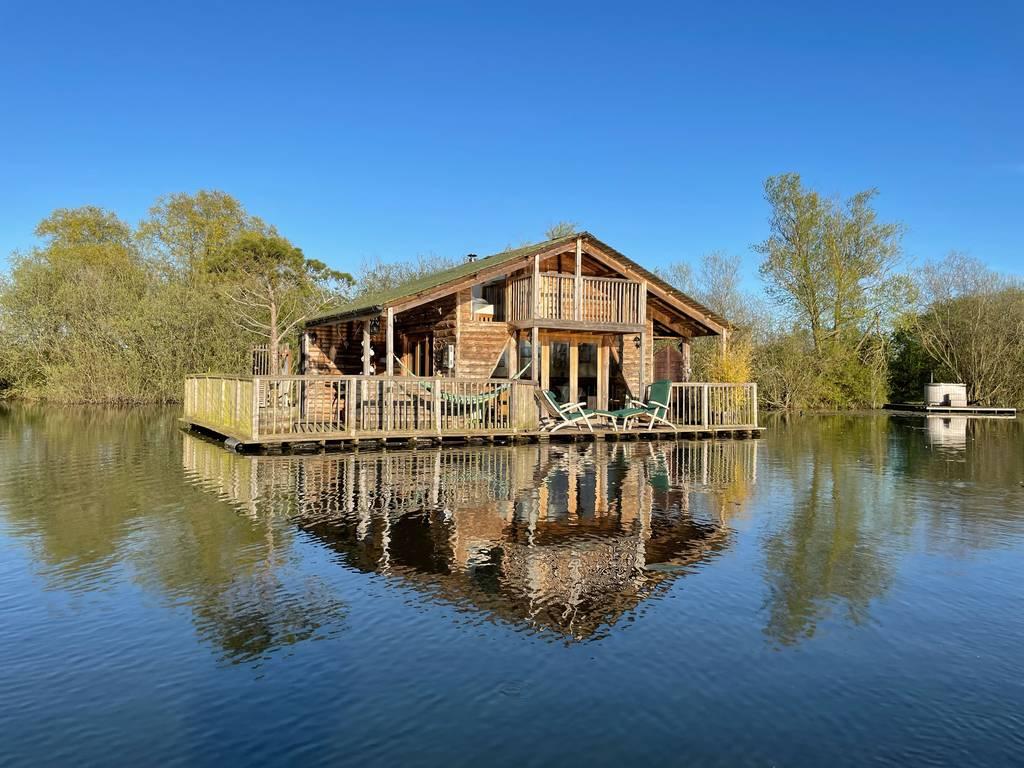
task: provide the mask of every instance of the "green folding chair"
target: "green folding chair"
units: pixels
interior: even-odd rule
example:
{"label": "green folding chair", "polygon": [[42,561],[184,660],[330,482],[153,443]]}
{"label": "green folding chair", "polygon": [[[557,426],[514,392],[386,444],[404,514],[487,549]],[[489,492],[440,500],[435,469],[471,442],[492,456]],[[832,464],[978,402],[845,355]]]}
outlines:
{"label": "green folding chair", "polygon": [[611,412],[624,420],[624,428],[628,429],[633,421],[644,417],[648,419],[647,427],[648,431],[652,430],[656,422],[662,423],[678,432],[678,427],[668,419],[668,415],[672,382],[668,380],[659,380],[650,385],[649,394],[649,399],[645,401],[629,398],[629,407],[618,411]]}

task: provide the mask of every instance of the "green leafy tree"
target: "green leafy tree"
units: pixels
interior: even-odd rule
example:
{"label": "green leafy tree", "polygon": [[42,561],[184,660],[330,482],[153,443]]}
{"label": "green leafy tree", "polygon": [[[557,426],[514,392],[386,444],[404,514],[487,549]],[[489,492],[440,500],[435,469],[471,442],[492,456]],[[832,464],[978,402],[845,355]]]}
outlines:
{"label": "green leafy tree", "polygon": [[258,217],[250,215],[237,199],[226,193],[214,190],[201,190],[193,194],[177,193],[163,196],[150,208],[148,217],[139,226],[138,237],[149,256],[155,260],[162,260],[185,272],[200,274],[209,270],[211,265],[218,263],[241,235],[250,232],[274,235],[275,230]]}
{"label": "green leafy tree", "polygon": [[179,193],[163,196],[150,208],[148,217],[139,224],[137,238],[151,271],[151,300],[138,310],[147,326],[154,330],[150,336],[151,362],[158,388],[169,397],[180,397],[181,382],[186,375],[198,372],[246,373],[250,371],[252,346],[260,339],[254,332],[235,323],[235,305],[224,300],[224,279],[218,270],[235,242],[244,233],[274,234],[274,228],[250,213],[232,196],[216,190],[201,190],[194,193]]}
{"label": "green leafy tree", "polygon": [[339,304],[344,300],[346,291],[354,282],[349,274],[332,269],[320,261],[307,258],[300,249],[282,237],[255,232],[243,232],[227,251],[214,255],[207,263],[208,269],[224,281],[224,293],[235,305],[237,322],[244,328],[267,340],[272,374],[278,373],[279,353],[282,341],[306,320],[330,306]]}
{"label": "green leafy tree", "polygon": [[912,295],[910,280],[897,271],[901,261],[902,224],[880,222],[872,204],[878,192],[870,190],[855,194],[845,202],[822,198],[817,192],[804,187],[798,174],[785,174],[767,179],[764,193],[771,207],[770,236],[754,248],[764,257],[760,270],[769,297],[800,327],[807,328],[819,387],[814,404],[841,406],[880,403],[884,398],[887,375],[885,341],[893,320]]}
{"label": "green leafy tree", "polygon": [[56,395],[64,399],[97,400],[135,400],[149,374],[138,362],[143,353],[142,332],[134,311],[146,298],[147,273],[136,247],[131,228],[109,211],[90,206],[74,209],[59,209],[40,223],[35,233],[43,242],[29,251],[12,255],[10,275],[0,288],[0,319],[7,370],[4,377],[15,393],[29,396]]}
{"label": "green leafy tree", "polygon": [[967,385],[969,399],[991,405],[1024,404],[1024,385],[1020,373],[1024,368],[1024,286],[1018,281],[992,271],[975,259],[960,253],[952,253],[940,262],[926,265],[920,272],[921,308],[912,321],[913,333],[922,350],[929,356],[938,371]]}

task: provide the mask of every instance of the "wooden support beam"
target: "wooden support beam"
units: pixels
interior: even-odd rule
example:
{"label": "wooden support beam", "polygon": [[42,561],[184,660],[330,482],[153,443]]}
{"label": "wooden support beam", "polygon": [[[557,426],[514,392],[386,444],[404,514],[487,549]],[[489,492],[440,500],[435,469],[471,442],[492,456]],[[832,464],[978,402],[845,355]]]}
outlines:
{"label": "wooden support beam", "polygon": [[578,385],[578,343],[572,341],[569,345],[569,402],[579,402],[580,400]]}
{"label": "wooden support beam", "polygon": [[386,353],[387,357],[386,366],[386,372],[389,377],[394,375],[394,361],[395,357],[394,342],[394,310],[390,306],[386,311]]}
{"label": "wooden support beam", "polygon": [[646,396],[646,378],[647,372],[645,371],[646,351],[648,340],[648,335],[645,330],[639,334],[640,341],[639,356],[639,364],[638,368],[639,376],[637,397],[644,400]]}
{"label": "wooden support beam", "polygon": [[535,326],[532,328],[531,345],[531,380],[535,383],[540,382],[540,375],[539,371],[540,367],[539,348],[539,328]]}
{"label": "wooden support beam", "polygon": [[574,313],[573,318],[577,321],[582,320],[582,238],[578,236],[576,240],[575,261],[574,294]]}
{"label": "wooden support beam", "polygon": [[533,319],[510,322],[511,326],[517,329],[526,329],[540,326],[546,329],[626,334],[634,334],[642,332],[646,329],[646,325],[566,320],[538,319]]}
{"label": "wooden support beam", "polygon": [[550,389],[550,339],[545,339],[544,343],[540,345],[539,355],[540,367],[539,381],[542,389],[546,390]]}
{"label": "wooden support beam", "polygon": [[532,308],[531,317],[536,317],[539,315],[540,303],[540,253],[534,255],[534,261],[532,283]]}
{"label": "wooden support beam", "polygon": [[597,382],[596,405],[598,409],[607,409],[608,359],[607,349],[605,340],[601,339],[597,343],[596,361],[597,369]]}

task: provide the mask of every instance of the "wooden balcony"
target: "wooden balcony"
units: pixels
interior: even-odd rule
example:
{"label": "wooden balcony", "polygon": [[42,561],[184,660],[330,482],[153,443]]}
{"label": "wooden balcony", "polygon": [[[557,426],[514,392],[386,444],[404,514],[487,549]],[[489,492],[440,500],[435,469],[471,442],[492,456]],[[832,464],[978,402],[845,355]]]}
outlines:
{"label": "wooden balcony", "polygon": [[554,328],[564,328],[637,332],[642,331],[646,320],[646,289],[642,283],[620,278],[590,277],[556,273],[522,276],[508,282],[507,304],[509,322],[520,328],[536,326]]}

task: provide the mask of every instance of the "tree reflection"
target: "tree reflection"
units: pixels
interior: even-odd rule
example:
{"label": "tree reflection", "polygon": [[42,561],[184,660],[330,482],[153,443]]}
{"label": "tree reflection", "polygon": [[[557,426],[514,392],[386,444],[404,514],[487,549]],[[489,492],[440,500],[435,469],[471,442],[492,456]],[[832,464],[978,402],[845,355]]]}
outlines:
{"label": "tree reflection", "polygon": [[344,607],[319,580],[297,579],[288,560],[294,529],[289,525],[257,523],[235,513],[220,500],[192,484],[182,482],[180,434],[166,409],[52,409],[20,407],[0,412],[0,475],[0,505],[9,533],[29,542],[40,574],[51,587],[77,592],[114,589],[127,571],[138,586],[163,597],[169,604],[188,609],[201,637],[215,645],[226,661],[249,661],[279,647],[310,637],[337,624],[344,617]]}
{"label": "tree reflection", "polygon": [[832,616],[858,625],[868,620],[871,601],[886,591],[893,581],[893,565],[887,554],[887,540],[907,528],[906,513],[885,477],[887,431],[884,422],[854,415],[818,418],[812,428],[805,420],[781,420],[773,434],[773,454],[791,485],[793,509],[780,525],[771,529],[764,541],[766,575],[769,589],[767,635],[780,644],[791,644],[813,635],[822,619]]}
{"label": "tree reflection", "polygon": [[778,495],[788,493],[792,508],[773,521],[764,539],[764,561],[768,592],[766,633],[779,644],[791,644],[813,635],[823,620],[836,619],[859,625],[869,620],[871,602],[885,594],[894,581],[898,560],[914,535],[925,537],[931,546],[963,553],[1001,544],[1000,528],[992,524],[994,518],[1021,517],[1024,512],[1002,501],[1012,492],[1023,461],[1018,422],[969,421],[933,424],[923,417],[832,415],[773,420],[768,448],[770,484]]}

